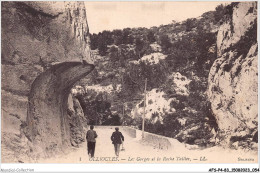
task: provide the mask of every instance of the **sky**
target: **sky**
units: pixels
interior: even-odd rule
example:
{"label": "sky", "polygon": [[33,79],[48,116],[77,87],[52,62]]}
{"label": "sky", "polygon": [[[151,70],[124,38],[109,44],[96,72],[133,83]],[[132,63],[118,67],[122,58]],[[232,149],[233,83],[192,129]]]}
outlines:
{"label": "sky", "polygon": [[88,22],[90,33],[97,33],[101,31],[106,30],[121,29],[129,27],[131,28],[136,27],[144,27],[149,28],[153,26],[159,26],[163,24],[168,24],[172,22],[172,20],[178,21],[182,21],[188,18],[195,18],[200,16],[205,12],[213,10],[219,5],[224,2],[174,2],[149,2],[145,1],[141,2],[140,1],[132,2],[121,1],[113,2],[99,2],[85,2],[86,9]]}

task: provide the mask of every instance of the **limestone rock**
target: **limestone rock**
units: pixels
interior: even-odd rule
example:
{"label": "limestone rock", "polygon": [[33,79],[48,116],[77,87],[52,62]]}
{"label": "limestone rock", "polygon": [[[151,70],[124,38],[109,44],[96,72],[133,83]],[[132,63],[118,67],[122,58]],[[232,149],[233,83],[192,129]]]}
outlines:
{"label": "limestone rock", "polygon": [[[3,162],[17,162],[21,156],[26,154],[15,149],[10,145],[8,141],[17,141],[17,146],[24,146],[28,152],[25,156],[35,155],[35,158],[42,156],[47,157],[50,153],[54,153],[64,146],[70,145],[70,138],[69,117],[67,114],[67,101],[70,90],[74,83],[89,73],[94,67],[90,57],[88,36],[89,32],[86,15],[86,10],[83,2],[5,2],[1,3],[2,29],[1,41],[2,75],[2,130],[2,134],[6,134],[9,138],[3,137],[2,142],[8,146],[2,147],[2,153],[16,152],[14,154],[2,159]],[[21,139],[16,139],[25,136],[32,146],[22,144]]]}
{"label": "limestone rock", "polygon": [[208,82],[209,83],[208,90],[208,95],[211,102],[212,110],[216,117],[219,128],[224,132],[226,137],[228,138],[233,135],[236,131],[241,132],[245,132],[249,134],[257,128],[258,108],[258,78],[257,45],[256,36],[257,2],[242,2],[232,6],[233,12],[230,19],[221,26],[217,38],[218,58],[214,63],[210,70]]}
{"label": "limestone rock", "polygon": [[85,117],[84,116],[83,110],[77,98],[71,95],[70,93],[68,100],[68,111],[70,112],[69,115],[70,133],[70,139],[72,146],[77,147],[79,146],[77,145],[73,145],[75,144],[79,144],[83,142],[84,142],[85,131],[84,128],[87,124],[87,121]]}
{"label": "limestone rock", "polygon": [[230,20],[222,25],[219,29],[217,37],[217,41],[218,53],[220,57],[225,51],[227,49],[238,42],[245,34],[253,24],[257,14],[257,3],[251,2],[242,2],[244,3],[239,3],[233,7],[233,12]]}

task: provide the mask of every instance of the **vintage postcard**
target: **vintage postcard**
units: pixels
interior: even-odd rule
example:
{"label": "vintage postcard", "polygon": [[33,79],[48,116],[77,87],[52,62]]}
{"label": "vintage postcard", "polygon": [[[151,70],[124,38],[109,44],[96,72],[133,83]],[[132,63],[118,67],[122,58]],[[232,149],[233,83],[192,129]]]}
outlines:
{"label": "vintage postcard", "polygon": [[127,163],[136,164],[189,163],[236,163],[247,164],[258,163],[258,78],[257,1],[240,2],[228,1],[197,1],[183,2],[169,1],[165,2],[145,1],[95,1],[1,1],[1,163],[80,163],[87,164],[104,163],[108,164]]}

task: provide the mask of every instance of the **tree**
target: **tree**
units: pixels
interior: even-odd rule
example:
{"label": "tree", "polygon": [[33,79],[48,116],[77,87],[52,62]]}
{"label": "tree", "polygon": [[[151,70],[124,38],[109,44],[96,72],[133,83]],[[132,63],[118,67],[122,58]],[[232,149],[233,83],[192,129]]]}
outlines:
{"label": "tree", "polygon": [[138,37],[135,41],[135,45],[136,45],[135,49],[138,56],[138,60],[139,59],[143,56],[143,50],[145,45],[144,41],[143,41],[139,38]]}
{"label": "tree", "polygon": [[188,32],[192,30],[196,25],[195,24],[196,19],[187,19],[185,25],[186,23],[186,31]]}
{"label": "tree", "polygon": [[95,34],[90,34],[90,47],[93,51],[94,50],[98,48],[98,35],[94,33]]}
{"label": "tree", "polygon": [[147,40],[151,43],[155,42],[156,40],[153,32],[150,30],[147,35]]}
{"label": "tree", "polygon": [[109,45],[113,44],[112,33],[110,31],[106,31],[106,30],[102,32],[101,35],[103,42],[104,40],[106,44]]}
{"label": "tree", "polygon": [[215,22],[215,23],[219,23],[225,14],[226,13],[225,10],[225,6],[224,8],[223,4],[219,5],[215,8],[214,18]]}
{"label": "tree", "polygon": [[102,125],[112,125],[116,126],[121,125],[121,119],[119,115],[117,114],[113,115],[112,115],[103,122]]}
{"label": "tree", "polygon": [[123,44],[123,34],[122,30],[114,30],[112,31],[114,42],[114,44],[117,45]]}
{"label": "tree", "polygon": [[131,34],[131,29],[130,28],[126,28],[124,29],[123,30],[122,43],[125,44],[133,44],[133,38]]}
{"label": "tree", "polygon": [[117,62],[119,59],[119,55],[118,51],[119,51],[117,47],[113,46],[112,46],[109,51],[109,56],[112,62]]}
{"label": "tree", "polygon": [[98,42],[98,46],[99,54],[102,56],[106,55],[107,50],[107,46],[106,42],[102,36],[100,38],[99,36]]}
{"label": "tree", "polygon": [[172,48],[172,43],[171,43],[169,38],[168,35],[161,35],[160,38],[161,45],[162,49],[164,52],[168,52],[168,50],[171,46]]}

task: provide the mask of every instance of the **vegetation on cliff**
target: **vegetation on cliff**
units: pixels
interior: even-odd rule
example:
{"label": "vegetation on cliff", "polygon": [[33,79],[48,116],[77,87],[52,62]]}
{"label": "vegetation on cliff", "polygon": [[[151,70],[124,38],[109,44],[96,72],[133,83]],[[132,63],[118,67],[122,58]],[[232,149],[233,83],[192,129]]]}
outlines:
{"label": "vegetation on cliff", "polygon": [[[118,125],[118,117],[119,115],[121,124],[135,126],[141,129],[141,117],[133,112],[137,104],[142,103],[138,106],[141,108],[143,104],[144,81],[147,79],[147,91],[154,89],[164,93],[163,97],[167,100],[172,100],[169,109],[174,110],[171,112],[160,110],[151,113],[153,118],[146,118],[145,127],[146,131],[167,136],[176,138],[183,142],[192,144],[197,143],[203,145],[210,143],[209,140],[214,134],[210,131],[217,131],[217,126],[205,93],[207,89],[208,74],[211,66],[217,57],[216,48],[216,38],[217,30],[220,20],[216,10],[204,14],[198,18],[188,19],[182,22],[175,22],[157,27],[147,28],[128,28],[121,30],[105,31],[95,34],[90,34],[91,44],[91,48],[96,54],[96,68],[88,81],[88,85],[96,85],[107,86],[111,84],[115,90],[119,85],[121,89],[111,93],[103,92],[96,92],[96,95],[107,95],[106,100],[99,103],[93,102],[93,98],[101,98],[97,96],[90,99],[85,92],[79,96],[84,102],[86,109],[96,106],[90,111],[86,111],[84,115],[96,118],[94,122],[90,118],[89,121],[95,124],[109,124]],[[183,79],[191,81],[182,87],[187,89],[188,93],[178,91],[178,84],[173,76],[177,73],[183,75]],[[101,111],[98,105],[107,105],[106,111]],[[179,121],[182,119],[186,122],[184,124]],[[184,131],[188,132],[188,136],[183,134]],[[154,118],[160,114],[161,118]],[[155,102],[151,99],[150,103]],[[217,7],[218,10],[223,7]]]}

